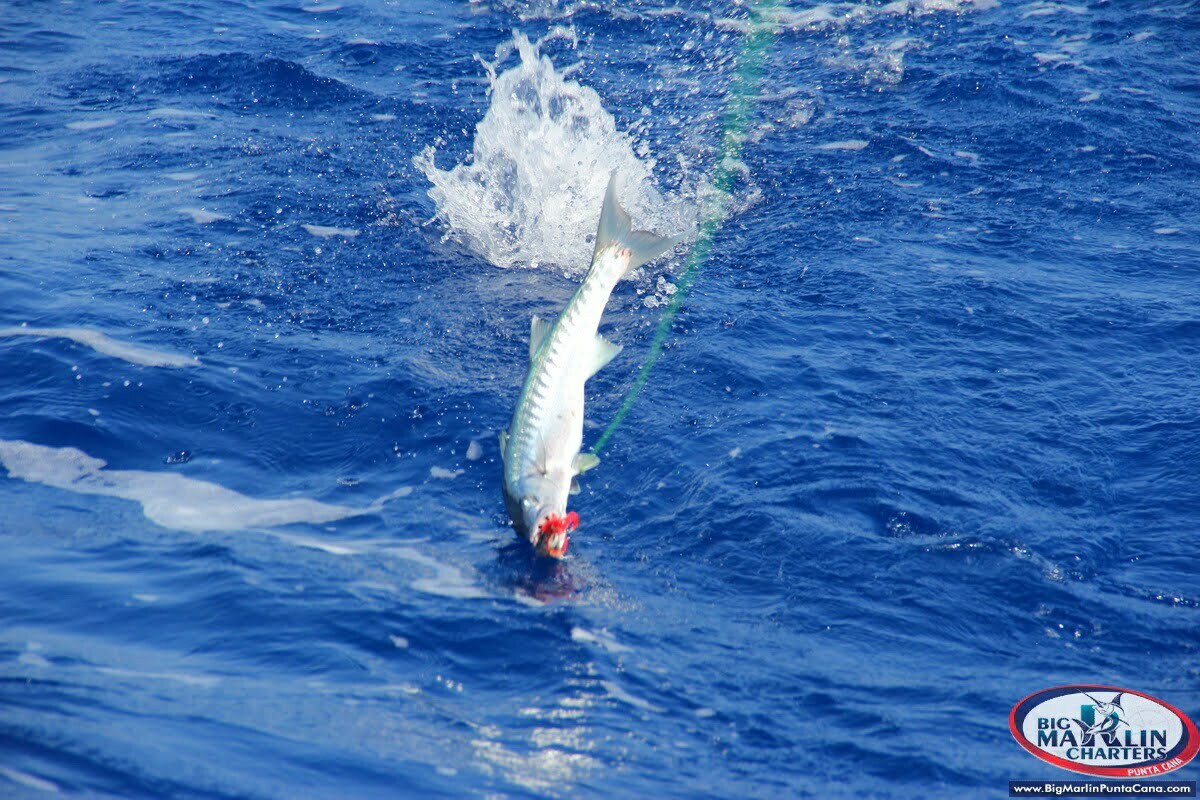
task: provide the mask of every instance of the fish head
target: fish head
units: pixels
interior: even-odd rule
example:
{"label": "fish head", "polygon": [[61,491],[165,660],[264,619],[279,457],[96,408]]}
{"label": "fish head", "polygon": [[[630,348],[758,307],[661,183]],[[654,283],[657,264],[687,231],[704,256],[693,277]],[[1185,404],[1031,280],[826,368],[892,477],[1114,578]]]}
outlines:
{"label": "fish head", "polygon": [[535,528],[533,542],[539,555],[557,558],[563,557],[569,544],[568,534],[578,527],[579,521],[578,513],[572,511],[560,514],[548,511],[539,518]]}
{"label": "fish head", "polygon": [[522,498],[520,512],[520,529],[541,556],[561,558],[568,547],[568,534],[579,525],[578,513],[567,511],[572,474],[565,471],[550,471],[531,480],[525,486],[526,491]]}

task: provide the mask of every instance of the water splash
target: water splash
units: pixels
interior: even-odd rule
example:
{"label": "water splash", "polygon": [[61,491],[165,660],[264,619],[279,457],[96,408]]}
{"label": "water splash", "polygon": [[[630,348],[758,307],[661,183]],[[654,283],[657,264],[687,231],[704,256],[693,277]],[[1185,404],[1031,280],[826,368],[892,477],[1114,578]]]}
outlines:
{"label": "water splash", "polygon": [[[592,89],[566,77],[570,69],[559,70],[519,31],[509,45],[501,45],[493,62],[484,62],[490,85],[490,106],[475,131],[471,157],[447,171],[435,165],[436,149],[429,145],[413,161],[433,185],[428,193],[437,206],[437,217],[448,229],[448,235],[500,268],[553,265],[573,274],[584,271],[588,266],[601,204],[610,172],[617,170],[620,197],[638,226],[675,234],[690,227],[688,203],[668,202],[653,183],[654,158],[628,134],[618,129],[615,119],[603,106],[600,96]],[[497,67],[515,48],[520,63],[497,75]],[[551,36],[570,35],[559,30]]]}

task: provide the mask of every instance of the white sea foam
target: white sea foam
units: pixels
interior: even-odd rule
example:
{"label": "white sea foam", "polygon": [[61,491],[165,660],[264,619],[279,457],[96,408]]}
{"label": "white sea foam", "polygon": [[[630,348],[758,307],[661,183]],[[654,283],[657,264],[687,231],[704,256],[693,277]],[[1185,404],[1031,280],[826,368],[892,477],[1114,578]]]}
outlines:
{"label": "white sea foam", "polygon": [[[492,263],[500,267],[556,265],[569,273],[587,269],[604,191],[611,172],[617,170],[620,199],[638,226],[676,235],[690,228],[695,211],[689,204],[667,202],[653,183],[654,159],[626,133],[620,130],[594,90],[568,78],[524,36],[517,32],[512,45],[499,47],[494,63],[484,62],[490,85],[490,106],[475,130],[472,156],[464,163],[445,171],[435,166],[436,148],[429,146],[413,162],[433,184],[428,194],[436,204],[438,217],[452,237]],[[496,67],[515,48],[520,62],[498,75]]]}
{"label": "white sea foam", "polygon": [[203,225],[210,224],[214,222],[230,219],[225,215],[200,208],[189,208],[178,209],[180,213],[190,216],[195,223]]}
{"label": "white sea foam", "polygon": [[1025,13],[1022,14],[1022,18],[1040,17],[1054,15],[1061,13],[1067,13],[1079,15],[1087,14],[1087,8],[1081,5],[1069,5],[1064,3],[1046,2],[1035,2],[1025,7]]}
{"label": "white sea foam", "polygon": [[27,666],[39,669],[49,669],[54,665],[47,659],[39,653],[31,650],[27,650],[19,655],[17,659],[18,663]]}
{"label": "white sea foam", "polygon": [[165,528],[193,532],[268,528],[298,523],[320,524],[377,512],[387,497],[367,507],[357,508],[324,503],[305,498],[266,500],[255,499],[216,484],[169,472],[106,469],[106,462],[71,447],[54,448],[19,440],[0,440],[0,462],[8,471],[9,477],[78,493],[116,497],[141,503],[146,518]]}
{"label": "white sea foam", "polygon": [[858,151],[866,148],[869,144],[866,140],[855,139],[851,140],[837,141],[820,144],[815,149],[827,151]]}
{"label": "white sea foam", "polygon": [[118,123],[116,119],[90,119],[88,120],[81,120],[68,123],[64,126],[70,130],[79,131],[89,131],[102,129],[114,126]]}
{"label": "white sea foam", "polygon": [[995,0],[895,0],[884,4],[873,4],[848,2],[836,3],[822,3],[803,9],[780,9],[774,13],[776,22],[783,28],[793,30],[808,30],[843,27],[865,24],[880,18],[914,16],[921,16],[938,13],[956,13],[993,8],[998,4]]}
{"label": "white sea foam", "polygon": [[150,672],[114,667],[107,667],[101,666],[95,668],[97,672],[112,676],[173,682],[195,687],[212,688],[218,685],[221,679],[215,675],[174,672]]}
{"label": "white sea foam", "polygon": [[571,631],[571,637],[573,641],[588,644],[598,645],[614,653],[628,652],[632,649],[616,641],[612,634],[604,630],[597,632],[574,626]]}
{"label": "white sea foam", "polygon": [[218,118],[216,114],[209,112],[200,111],[167,107],[160,107],[150,110],[147,114],[148,118],[152,119],[201,120],[210,120]]}
{"label": "white sea foam", "polygon": [[0,775],[12,782],[39,791],[49,793],[61,793],[58,785],[48,780],[33,775],[11,767],[0,766]]}
{"label": "white sea foam", "polygon": [[281,532],[274,532],[276,537],[294,546],[317,550],[334,556],[352,556],[359,555],[370,550],[370,545],[353,541],[347,542],[330,540],[317,537],[298,535]]}
{"label": "white sea foam", "polygon": [[612,698],[644,711],[657,713],[661,713],[665,710],[641,698],[635,696],[627,692],[614,682],[610,681],[600,681],[601,685]]}
{"label": "white sea foam", "polygon": [[197,358],[156,350],[146,347],[116,340],[104,333],[84,328],[63,327],[57,328],[13,327],[0,329],[0,337],[17,336],[31,336],[49,338],[65,338],[91,348],[100,353],[132,363],[146,366],[183,367],[195,366],[200,363]]}
{"label": "white sea foam", "polygon": [[310,224],[303,224],[302,228],[311,235],[322,238],[330,238],[334,237],[347,238],[353,238],[359,235],[360,231],[356,229],[325,226]]}
{"label": "white sea foam", "polygon": [[475,599],[489,597],[488,593],[481,587],[472,582],[464,572],[442,561],[426,555],[410,547],[390,547],[381,551],[388,554],[426,567],[433,573],[431,577],[419,578],[410,583],[411,588],[424,593],[457,599]]}

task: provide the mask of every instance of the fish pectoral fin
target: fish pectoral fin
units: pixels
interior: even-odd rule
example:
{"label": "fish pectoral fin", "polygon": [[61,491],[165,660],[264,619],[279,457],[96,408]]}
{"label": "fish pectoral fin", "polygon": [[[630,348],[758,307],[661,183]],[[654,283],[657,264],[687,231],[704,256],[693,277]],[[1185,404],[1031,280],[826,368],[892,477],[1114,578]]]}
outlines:
{"label": "fish pectoral fin", "polygon": [[588,376],[589,378],[609,363],[622,350],[622,346],[608,341],[598,334],[594,340],[594,345],[591,358],[592,358],[589,368]]}
{"label": "fish pectoral fin", "polygon": [[576,495],[581,492],[581,488],[577,478],[572,478],[569,493],[572,495]]}
{"label": "fish pectoral fin", "polygon": [[572,465],[576,474],[581,474],[593,468],[599,464],[600,460],[596,455],[589,453],[580,453],[575,458]]}
{"label": "fish pectoral fin", "polygon": [[531,318],[531,326],[529,348],[529,357],[532,360],[549,334],[552,324],[545,321],[536,315]]}
{"label": "fish pectoral fin", "polygon": [[500,431],[498,436],[501,455],[503,464],[505,460],[507,449],[508,434],[507,431]]}

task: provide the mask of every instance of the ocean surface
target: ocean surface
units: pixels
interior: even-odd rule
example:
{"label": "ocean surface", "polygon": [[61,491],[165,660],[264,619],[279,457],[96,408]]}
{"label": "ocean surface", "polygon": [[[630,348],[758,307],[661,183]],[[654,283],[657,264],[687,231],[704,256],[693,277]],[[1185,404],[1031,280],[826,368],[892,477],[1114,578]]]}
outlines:
{"label": "ocean surface", "polygon": [[[515,538],[503,510],[497,435],[508,423],[524,373],[530,316],[553,317],[580,282],[610,170],[638,225],[691,236],[711,196],[730,88],[750,19],[741,1],[334,0],[8,1],[0,26],[0,797],[122,798],[948,798],[1005,796],[1008,780],[1071,777],[1028,756],[1008,734],[1008,709],[1036,689],[1077,681],[1129,686],[1200,714],[1200,9],[1196,1],[792,3],[776,11],[729,212],[646,386],[573,501],[583,521],[562,564],[541,563]],[[617,287],[602,331],[625,350],[589,383],[585,443],[595,442],[629,391],[685,264],[686,245]]]}

